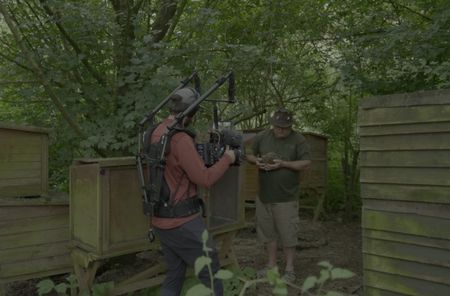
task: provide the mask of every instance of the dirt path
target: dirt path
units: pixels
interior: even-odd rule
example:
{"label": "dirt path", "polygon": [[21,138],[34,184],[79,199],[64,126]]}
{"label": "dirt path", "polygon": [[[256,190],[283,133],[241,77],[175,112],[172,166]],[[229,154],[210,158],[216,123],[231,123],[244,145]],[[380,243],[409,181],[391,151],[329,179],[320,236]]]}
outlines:
{"label": "dirt path", "polygon": [[[325,287],[326,290],[333,290],[338,291],[347,295],[361,295],[362,271],[361,238],[360,223],[345,224],[336,222],[321,222],[314,224],[309,220],[302,220],[299,236],[300,240],[295,261],[295,266],[297,277],[295,284],[301,286],[305,278],[310,275],[318,276],[321,268],[316,263],[323,261],[329,261],[333,266],[347,269],[357,274],[352,279],[329,282]],[[265,252],[262,245],[257,242],[256,234],[252,228],[249,228],[240,232],[234,245],[234,248],[241,267],[247,266],[257,269],[264,267],[266,260]],[[254,295],[271,295],[269,287],[258,289]],[[282,271],[285,263],[281,260],[283,256],[281,249],[279,252],[279,267]],[[300,295],[297,291],[293,289],[289,289],[289,295]]]}

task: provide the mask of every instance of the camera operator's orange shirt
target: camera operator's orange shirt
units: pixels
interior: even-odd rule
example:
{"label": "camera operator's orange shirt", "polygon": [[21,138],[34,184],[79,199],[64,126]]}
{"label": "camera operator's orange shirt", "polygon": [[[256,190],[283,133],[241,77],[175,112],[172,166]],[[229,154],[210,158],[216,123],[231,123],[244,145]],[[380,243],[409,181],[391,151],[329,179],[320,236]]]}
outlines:
{"label": "camera operator's orange shirt", "polygon": [[[208,187],[212,185],[221,178],[232,162],[231,158],[226,154],[216,163],[212,166],[207,168],[196,149],[193,138],[184,132],[178,132],[173,135],[171,140],[169,153],[166,157],[166,167],[164,176],[169,187],[171,194],[170,203],[175,204],[180,201],[197,195],[197,185],[204,187]],[[152,223],[154,227],[165,229],[169,229],[177,227],[193,219],[201,213],[197,213],[191,216],[176,218],[170,218],[152,217]],[[151,137],[151,143],[157,142],[166,131],[168,126],[173,122],[171,119],[166,119],[155,129]]]}

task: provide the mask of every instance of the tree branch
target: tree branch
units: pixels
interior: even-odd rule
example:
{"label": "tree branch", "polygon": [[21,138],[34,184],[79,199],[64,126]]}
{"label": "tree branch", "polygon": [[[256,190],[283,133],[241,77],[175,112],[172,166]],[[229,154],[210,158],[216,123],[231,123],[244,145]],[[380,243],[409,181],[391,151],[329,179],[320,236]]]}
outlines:
{"label": "tree branch", "polygon": [[433,21],[433,19],[417,11],[416,11],[409,7],[405,5],[395,2],[393,0],[389,0],[386,2],[389,2],[394,8],[399,7],[400,7],[406,10],[423,18],[428,21]]}
{"label": "tree branch", "polygon": [[174,31],[179,21],[182,14],[187,3],[187,0],[182,0],[181,2],[176,9],[176,13],[175,16],[174,16],[167,33],[164,39],[169,41],[172,37]]}
{"label": "tree branch", "polygon": [[170,21],[174,16],[177,9],[177,0],[164,0],[162,2],[155,21],[152,28],[153,41],[156,43],[162,40],[166,34],[169,29]]}

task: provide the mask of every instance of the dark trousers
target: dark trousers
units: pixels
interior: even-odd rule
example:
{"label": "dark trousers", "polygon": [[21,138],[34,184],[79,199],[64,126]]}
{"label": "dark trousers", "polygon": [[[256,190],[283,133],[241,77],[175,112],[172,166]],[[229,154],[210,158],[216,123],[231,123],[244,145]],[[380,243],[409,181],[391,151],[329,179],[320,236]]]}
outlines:
{"label": "dark trousers", "polygon": [[[161,229],[155,228],[154,230],[161,243],[162,249],[168,270],[164,281],[160,291],[160,296],[178,296],[181,292],[185,276],[187,266],[193,267],[196,259],[201,256],[205,255],[203,251],[202,233],[206,228],[203,220],[200,216],[185,224],[173,229]],[[210,236],[206,245],[214,251],[209,252],[209,256],[212,260],[211,267],[213,276],[220,268],[217,251]],[[198,276],[200,280],[205,286],[210,287],[210,278],[208,268],[204,267]],[[221,281],[214,279],[214,288],[215,296],[223,296],[223,286]]]}

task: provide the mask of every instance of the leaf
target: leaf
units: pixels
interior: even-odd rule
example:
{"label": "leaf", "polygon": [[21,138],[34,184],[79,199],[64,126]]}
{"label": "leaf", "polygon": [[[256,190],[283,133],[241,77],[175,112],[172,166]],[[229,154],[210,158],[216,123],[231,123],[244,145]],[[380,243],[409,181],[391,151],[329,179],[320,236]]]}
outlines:
{"label": "leaf", "polygon": [[207,230],[204,230],[202,234],[202,240],[204,243],[208,241],[208,237],[209,235]]}
{"label": "leaf", "polygon": [[329,270],[333,268],[333,266],[327,261],[322,261],[318,263],[319,266],[329,269]]}
{"label": "leaf", "polygon": [[100,296],[109,295],[109,291],[110,292],[113,290],[114,286],[114,282],[105,282],[107,283],[95,284],[92,289],[93,293],[93,296]]}
{"label": "leaf", "polygon": [[213,295],[212,290],[204,285],[202,284],[197,284],[189,289],[186,294],[186,296],[208,296]]}
{"label": "leaf", "polygon": [[317,282],[317,277],[315,276],[308,276],[303,283],[302,288],[302,293],[306,292],[307,291],[315,286]]}
{"label": "leaf", "polygon": [[233,277],[233,273],[232,272],[228,270],[221,269],[219,270],[218,270],[214,276],[215,278],[223,280],[227,280],[232,278]]}
{"label": "leaf", "polygon": [[67,281],[71,286],[72,287],[78,286],[77,285],[77,279],[75,275],[74,274],[70,274],[66,279]]}
{"label": "leaf", "polygon": [[320,271],[320,276],[317,282],[318,284],[322,284],[327,281],[330,277],[330,271],[328,270],[324,270],[324,269]]}
{"label": "leaf", "polygon": [[267,271],[267,277],[271,285],[275,285],[277,278],[281,277],[280,276],[278,271],[278,267],[274,267],[268,270]]}
{"label": "leaf", "polygon": [[196,259],[194,266],[195,275],[198,276],[198,275],[205,266],[211,264],[212,261],[211,258],[205,256],[201,256]]}
{"label": "leaf", "polygon": [[346,269],[338,268],[333,268],[331,271],[331,279],[345,279],[350,278],[354,276],[354,273]]}
{"label": "leaf", "polygon": [[272,291],[274,295],[288,295],[288,291],[286,286],[285,285],[283,286],[276,286]]}
{"label": "leaf", "polygon": [[325,296],[343,296],[345,295],[339,292],[333,291],[332,291],[328,291]]}
{"label": "leaf", "polygon": [[43,295],[47,294],[52,291],[55,285],[54,285],[53,281],[49,279],[47,279],[40,281],[37,285],[38,291],[38,295]]}
{"label": "leaf", "polygon": [[69,285],[65,283],[61,283],[59,284],[54,287],[55,291],[59,294],[63,294],[65,295],[67,290],[69,287]]}

